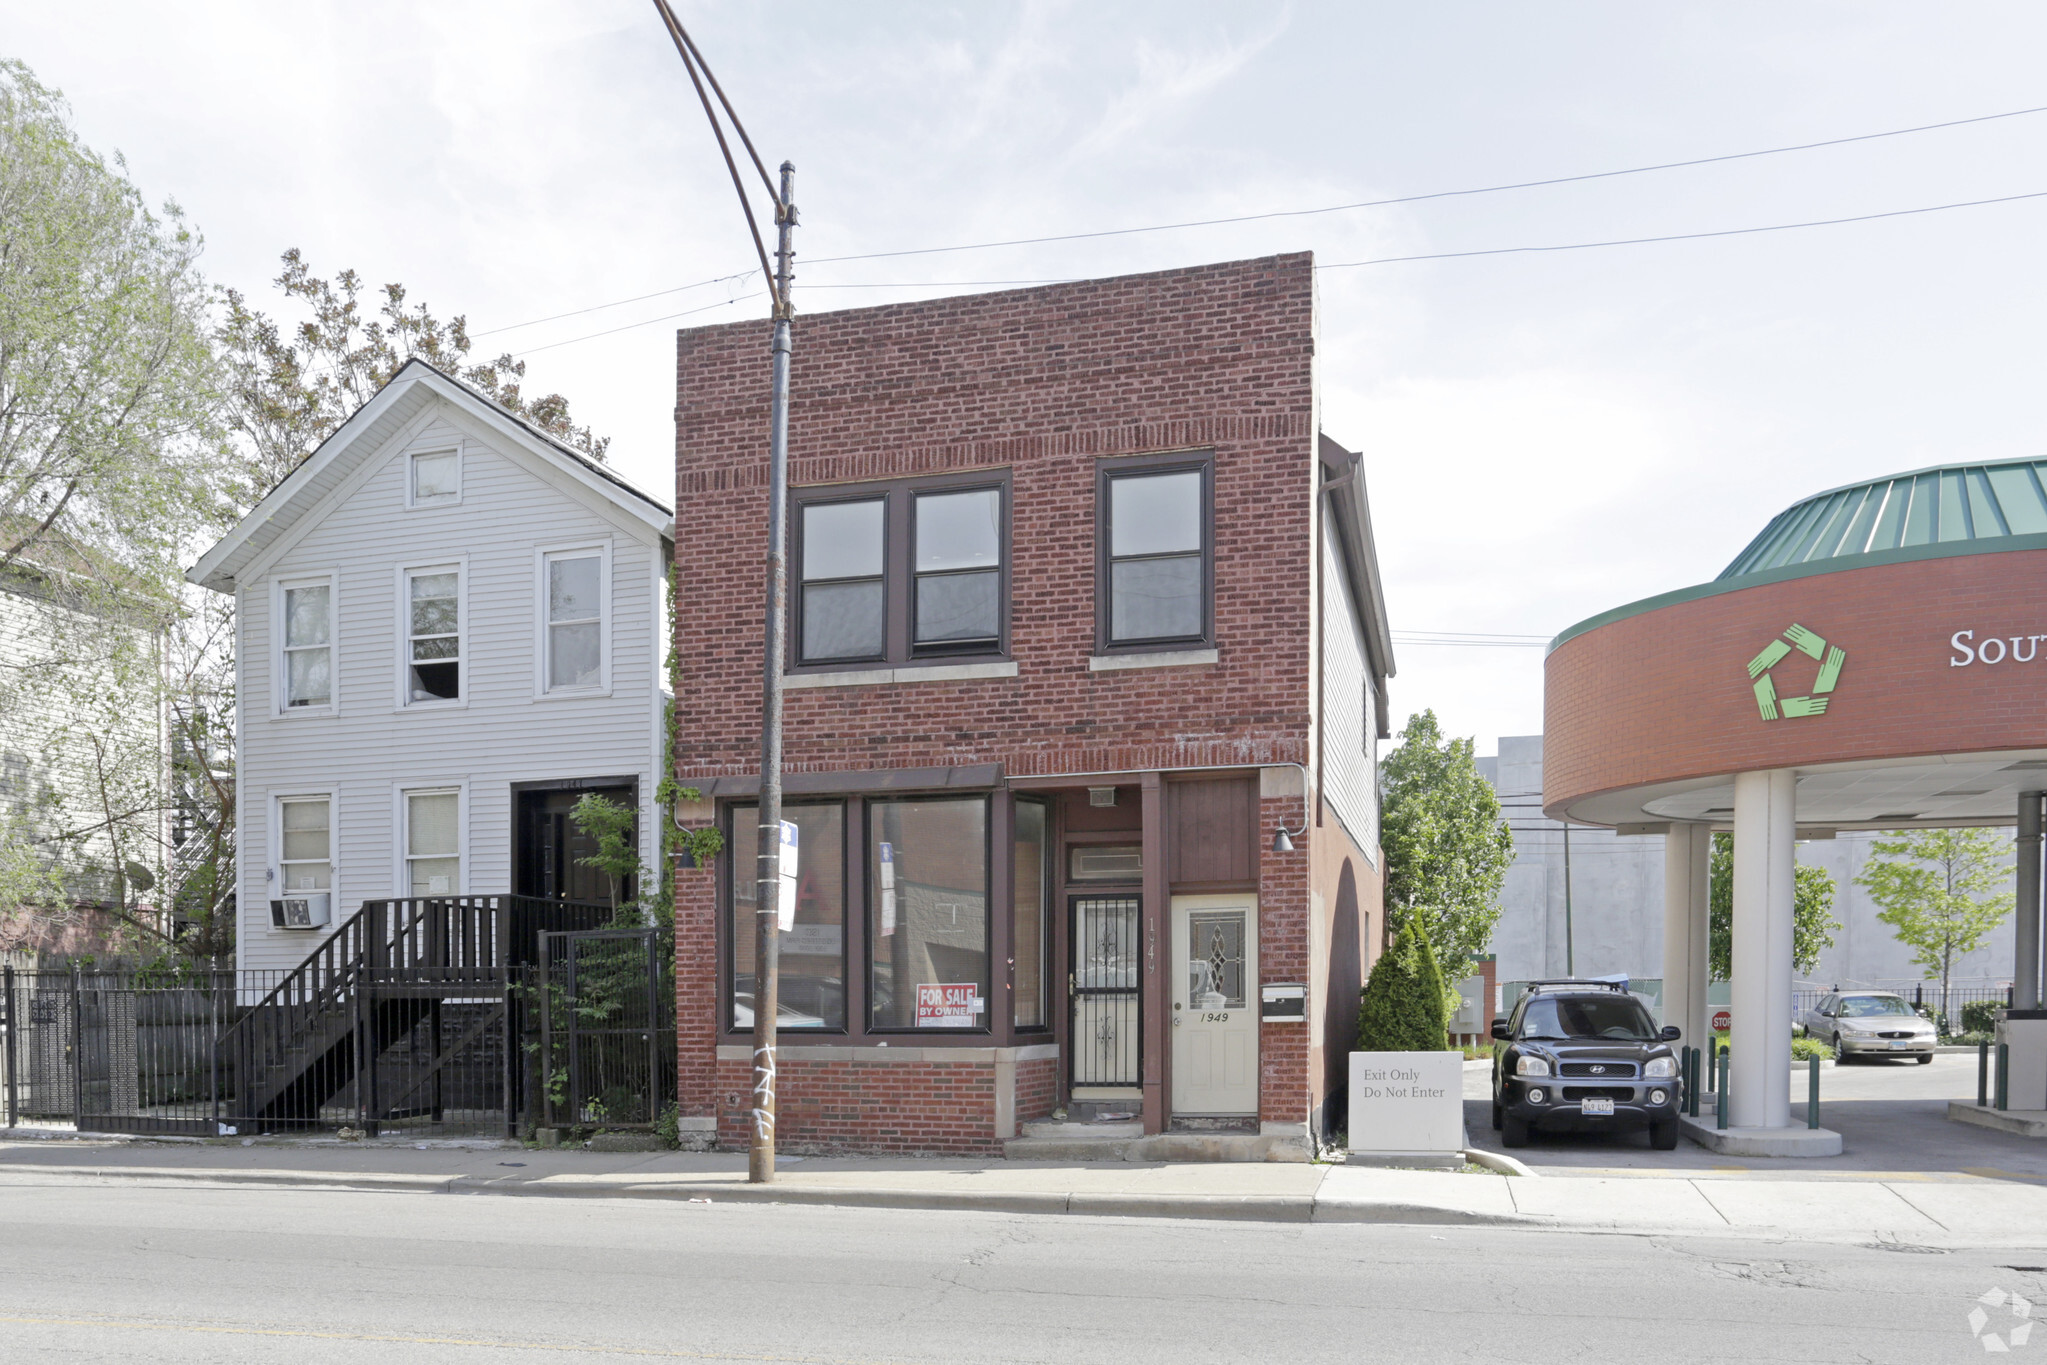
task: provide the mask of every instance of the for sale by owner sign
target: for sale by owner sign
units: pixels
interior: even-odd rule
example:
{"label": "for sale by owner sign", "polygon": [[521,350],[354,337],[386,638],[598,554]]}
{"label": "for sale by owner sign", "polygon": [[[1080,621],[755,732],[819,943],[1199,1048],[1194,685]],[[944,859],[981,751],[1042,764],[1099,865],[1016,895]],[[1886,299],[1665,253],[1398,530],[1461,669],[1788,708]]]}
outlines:
{"label": "for sale by owner sign", "polygon": [[982,1003],[977,997],[978,986],[973,983],[919,983],[916,988],[916,1026],[921,1027],[971,1027],[976,1026]]}

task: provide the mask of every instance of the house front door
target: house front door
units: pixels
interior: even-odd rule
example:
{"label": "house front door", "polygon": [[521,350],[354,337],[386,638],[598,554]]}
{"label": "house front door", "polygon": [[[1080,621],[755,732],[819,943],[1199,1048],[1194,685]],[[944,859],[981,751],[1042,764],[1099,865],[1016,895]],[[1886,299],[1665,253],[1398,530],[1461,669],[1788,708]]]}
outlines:
{"label": "house front door", "polygon": [[1174,1116],[1244,1116],[1258,1113],[1259,1027],[1255,997],[1257,979],[1257,907],[1255,895],[1177,895],[1171,905],[1172,960],[1171,990],[1172,1108]]}
{"label": "house front door", "polygon": [[[631,787],[523,790],[517,793],[518,843],[514,894],[557,900],[608,902],[611,892],[607,876],[582,862],[597,852],[596,841],[579,830],[569,815],[578,800],[585,795],[600,795],[630,807],[636,804],[636,794]],[[629,897],[633,892],[630,884],[620,888],[621,900]]]}

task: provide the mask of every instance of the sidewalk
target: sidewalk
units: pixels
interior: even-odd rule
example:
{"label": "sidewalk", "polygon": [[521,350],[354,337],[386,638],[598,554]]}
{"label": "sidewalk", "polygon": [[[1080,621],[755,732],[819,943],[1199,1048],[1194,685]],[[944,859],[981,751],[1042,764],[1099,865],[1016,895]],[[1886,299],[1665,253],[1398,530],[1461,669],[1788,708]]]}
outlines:
{"label": "sidewalk", "polygon": [[2047,1245],[2047,1185],[1991,1172],[1963,1179],[1752,1180],[1739,1171],[1683,1172],[1650,1179],[1629,1176],[1552,1178],[1286,1164],[1055,1164],[785,1157],[773,1186],[748,1186],[743,1153],[610,1153],[451,1142],[425,1144],[312,1142],[239,1144],[0,1140],[0,1186],[51,1183],[298,1187],[304,1189],[797,1204],[1314,1223],[1459,1224],[1636,1234],[1671,1233],[1942,1247]]}

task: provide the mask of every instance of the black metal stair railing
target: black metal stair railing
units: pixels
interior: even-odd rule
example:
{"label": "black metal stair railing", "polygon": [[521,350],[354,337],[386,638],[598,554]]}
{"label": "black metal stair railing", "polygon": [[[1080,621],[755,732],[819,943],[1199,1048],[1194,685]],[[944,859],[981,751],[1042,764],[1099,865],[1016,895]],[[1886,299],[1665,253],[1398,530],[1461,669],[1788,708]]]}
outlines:
{"label": "black metal stair railing", "polygon": [[[611,918],[608,906],[503,895],[476,895],[369,900],[267,994],[243,1008],[217,1044],[221,1065],[234,1084],[222,1123],[241,1129],[304,1128],[331,1121],[330,1106],[352,1088],[351,1111],[372,1132],[386,1113],[425,1088],[437,1095],[439,1070],[493,1022],[501,1024],[506,1108],[515,1103],[513,978],[538,960],[540,932],[599,928]],[[431,1016],[432,1060],[412,1070],[410,1085],[383,1085],[378,1059]],[[470,1022],[452,1053],[441,1045],[441,1010],[450,1002],[490,1008]]]}

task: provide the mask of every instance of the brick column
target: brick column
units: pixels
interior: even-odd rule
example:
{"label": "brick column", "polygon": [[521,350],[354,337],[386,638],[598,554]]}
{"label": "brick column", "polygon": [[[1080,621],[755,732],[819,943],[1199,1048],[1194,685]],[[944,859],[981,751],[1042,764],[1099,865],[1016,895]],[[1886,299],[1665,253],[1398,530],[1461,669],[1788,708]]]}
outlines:
{"label": "brick column", "polygon": [[[1259,983],[1304,982],[1312,992],[1327,985],[1311,980],[1308,886],[1309,874],[1308,845],[1312,829],[1295,838],[1295,851],[1275,854],[1270,848],[1271,833],[1283,823],[1291,830],[1303,824],[1299,772],[1291,768],[1266,768],[1261,785],[1259,845]],[[1266,1023],[1260,1029],[1260,1121],[1307,1125],[1310,1118],[1309,1029],[1301,1023]],[[1259,1009],[1256,997],[1246,1003]]]}
{"label": "brick column", "polygon": [[679,1114],[684,1118],[715,1116],[717,1103],[716,1051],[718,1032],[718,961],[716,928],[717,878],[713,868],[677,868],[674,873],[676,1022]]}

